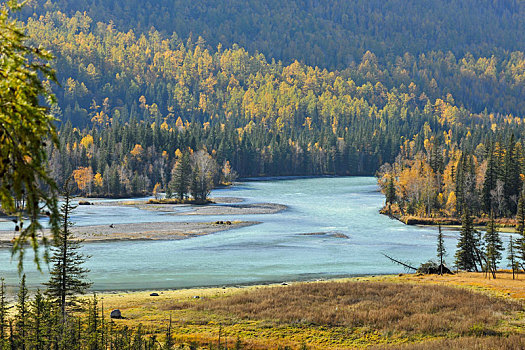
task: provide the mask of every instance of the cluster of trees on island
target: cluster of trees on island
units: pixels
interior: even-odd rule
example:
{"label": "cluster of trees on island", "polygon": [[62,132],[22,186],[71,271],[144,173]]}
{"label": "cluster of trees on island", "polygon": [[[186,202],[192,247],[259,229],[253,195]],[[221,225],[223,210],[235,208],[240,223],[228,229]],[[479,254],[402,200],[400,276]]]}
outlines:
{"label": "cluster of trees on island", "polygon": [[104,196],[119,197],[152,194],[159,198],[161,192],[165,192],[168,199],[174,197],[184,200],[190,193],[197,202],[204,202],[211,189],[220,184],[230,185],[237,175],[227,159],[222,159],[222,166],[218,165],[218,156],[216,150],[209,154],[205,146],[199,150],[191,134],[183,131],[170,131],[141,123],[137,123],[115,128],[95,129],[82,134],[77,128],[72,128],[70,123],[66,123],[59,131],[59,140],[61,147],[53,144],[48,146],[49,157],[48,170],[57,184],[62,187],[66,180],[72,177],[77,191],[86,196]]}

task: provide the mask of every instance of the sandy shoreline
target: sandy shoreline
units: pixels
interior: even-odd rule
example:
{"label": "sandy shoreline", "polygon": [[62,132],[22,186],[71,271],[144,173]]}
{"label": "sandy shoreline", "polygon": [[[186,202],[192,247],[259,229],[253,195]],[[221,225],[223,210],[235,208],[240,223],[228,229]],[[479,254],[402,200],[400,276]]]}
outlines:
{"label": "sandy shoreline", "polygon": [[96,201],[91,202],[95,205],[110,206],[131,206],[142,210],[155,211],[159,211],[179,216],[190,215],[211,215],[215,216],[232,215],[247,215],[270,214],[278,213],[287,209],[286,205],[274,203],[262,203],[242,204],[242,199],[233,197],[221,197],[212,199],[215,203],[206,205],[174,204],[147,204],[145,200],[141,200],[97,203]]}
{"label": "sandy shoreline", "polygon": [[[122,224],[107,225],[73,226],[71,229],[77,238],[85,240],[87,242],[122,240],[177,240],[206,235],[231,229],[254,225],[260,223],[253,221],[234,221],[229,224],[225,221],[222,225],[214,222],[160,222],[144,223]],[[14,231],[0,231],[0,247],[5,246],[10,246],[14,235]],[[49,230],[44,230],[44,235],[49,236],[50,234]]]}
{"label": "sandy shoreline", "polygon": [[[113,202],[99,202],[95,199],[86,199],[93,206],[131,206],[141,210],[158,211],[178,216],[191,216],[198,215],[221,216],[225,217],[221,221],[207,222],[160,222],[130,223],[106,225],[72,226],[72,230],[77,238],[82,239],[87,242],[128,240],[176,240],[211,234],[222,231],[259,224],[259,221],[227,221],[231,215],[242,215],[273,214],[288,209],[284,204],[268,203],[242,204],[243,200],[235,197],[221,197],[213,199],[215,204],[203,205],[175,204],[147,204],[145,200],[121,200]],[[0,230],[0,247],[10,247],[17,232]],[[43,235],[50,236],[49,230],[44,230]],[[80,198],[76,199],[85,200]]]}

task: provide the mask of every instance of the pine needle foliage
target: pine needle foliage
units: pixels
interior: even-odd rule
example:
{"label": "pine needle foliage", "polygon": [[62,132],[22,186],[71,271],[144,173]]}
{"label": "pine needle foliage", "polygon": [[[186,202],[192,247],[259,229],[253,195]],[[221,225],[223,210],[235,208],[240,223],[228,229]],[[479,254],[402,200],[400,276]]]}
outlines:
{"label": "pine needle foliage", "polygon": [[484,236],[485,244],[486,264],[486,268],[487,272],[491,274],[496,279],[496,273],[497,265],[502,259],[503,244],[499,235],[499,231],[492,215],[487,226],[487,230]]}
{"label": "pine needle foliage", "polygon": [[[26,45],[25,28],[12,18],[12,13],[23,6],[16,0],[0,2],[0,204],[2,212],[18,217],[17,227],[19,234],[14,244],[13,252],[19,255],[19,271],[23,269],[24,248],[29,241],[35,251],[38,247],[37,233],[40,228],[39,217],[43,203],[50,213],[50,223],[55,233],[58,228],[58,209],[55,182],[47,173],[46,139],[58,145],[54,123],[55,119],[49,112],[49,106],[55,105],[55,98],[50,92],[48,84],[43,82],[42,77],[48,81],[56,81],[55,74],[48,61],[52,58],[51,54],[42,48]],[[25,217],[29,217],[29,225],[24,226],[21,220]],[[35,261],[39,267],[38,254],[35,254]]]}
{"label": "pine needle foliage", "polygon": [[478,252],[478,245],[479,243],[476,236],[477,232],[474,228],[472,216],[469,213],[467,209],[464,208],[462,218],[462,225],[455,255],[455,263],[458,268],[468,271],[478,271],[477,261],[479,260]]}
{"label": "pine needle foliage", "polygon": [[87,257],[80,252],[82,241],[75,238],[70,229],[73,224],[70,219],[71,212],[77,207],[71,204],[70,191],[66,183],[64,194],[64,202],[61,207],[60,213],[61,227],[54,240],[50,260],[52,267],[50,274],[50,280],[46,283],[48,295],[57,301],[61,311],[62,318],[65,319],[66,313],[66,304],[74,302],[75,296],[79,294],[84,294],[91,285],[91,283],[86,281],[89,270],[83,267]]}

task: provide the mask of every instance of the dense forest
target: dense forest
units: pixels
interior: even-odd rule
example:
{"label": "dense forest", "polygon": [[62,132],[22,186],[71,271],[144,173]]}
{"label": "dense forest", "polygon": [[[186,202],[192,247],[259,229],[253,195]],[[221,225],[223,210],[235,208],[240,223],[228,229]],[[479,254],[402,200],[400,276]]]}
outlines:
{"label": "dense forest", "polygon": [[[97,22],[110,23],[115,30],[127,33],[131,30],[138,39],[143,34],[159,31],[157,35],[177,41],[192,38],[206,48],[212,52],[220,45],[227,49],[237,44],[255,57],[261,52],[268,61],[277,60],[288,66],[296,60],[312,67],[345,70],[358,85],[380,82],[388,89],[413,82],[417,87],[419,93],[423,92],[433,100],[452,94],[458,104],[478,113],[486,109],[490,112],[524,114],[525,81],[523,49],[525,45],[525,4],[521,1],[407,1],[403,0],[373,1],[266,1],[262,4],[256,1],[211,2],[205,1],[190,2],[158,0],[121,2],[117,1],[52,1],[34,0],[24,11],[24,18],[31,17],[36,18],[60,11],[69,17],[77,17],[79,25],[70,26],[69,31],[78,30],[86,33],[106,30],[106,26],[99,28]],[[362,61],[368,50],[378,58],[370,63]],[[80,20],[84,13],[90,20]]]}
{"label": "dense forest", "polygon": [[[490,145],[493,136],[523,138],[521,118],[525,113],[525,56],[522,49],[523,2],[487,2],[486,6],[468,6],[461,2],[417,4],[400,1],[379,2],[271,2],[261,5],[250,3],[237,4],[167,3],[160,0],[142,3],[31,1],[19,16],[26,22],[28,38],[53,52],[59,85],[51,85],[59,103],[51,111],[60,121],[60,150],[49,144],[50,170],[60,185],[73,173],[80,191],[88,194],[120,196],[153,192],[154,188],[170,192],[173,174],[182,154],[205,153],[214,159],[213,184],[219,183],[226,167],[242,176],[289,175],[373,175],[383,163],[393,164],[409,143],[413,155],[426,150],[428,140],[446,140],[458,152],[473,152],[478,144]],[[435,12],[421,10],[428,4]],[[161,12],[165,20],[157,19]]]}
{"label": "dense forest", "polygon": [[297,60],[309,65],[332,69],[343,69],[358,61],[368,49],[387,62],[408,52],[414,56],[431,51],[450,51],[459,57],[469,53],[478,56],[489,56],[495,53],[522,50],[525,45],[525,39],[522,34],[525,30],[525,4],[519,0],[501,1],[485,0],[411,1],[401,0],[315,1],[309,0],[275,1],[203,1],[133,0],[124,2],[115,0],[98,1],[92,0],[31,0],[24,11],[24,16],[42,15],[47,12],[60,11],[71,17],[77,12],[85,13],[96,22],[112,22],[118,30],[127,31],[131,29],[139,33],[148,33],[152,27],[166,35],[177,33],[180,38],[202,36],[213,48],[220,44],[227,47],[237,44],[245,48],[251,53],[260,52],[271,59],[281,60],[287,64]]}
{"label": "dense forest", "polygon": [[489,131],[481,138],[469,135],[467,139],[473,139],[470,147],[464,146],[462,151],[457,143],[451,142],[446,134],[442,137],[431,137],[424,140],[424,149],[416,150],[413,143],[407,142],[401,147],[401,152],[394,163],[383,165],[379,171],[380,183],[384,192],[387,196],[387,205],[391,205],[394,212],[404,215],[414,215],[422,217],[458,217],[468,208],[469,213],[481,217],[512,217],[516,215],[519,201],[524,195],[522,190],[525,170],[525,153],[521,142],[515,142],[514,133],[494,135]]}

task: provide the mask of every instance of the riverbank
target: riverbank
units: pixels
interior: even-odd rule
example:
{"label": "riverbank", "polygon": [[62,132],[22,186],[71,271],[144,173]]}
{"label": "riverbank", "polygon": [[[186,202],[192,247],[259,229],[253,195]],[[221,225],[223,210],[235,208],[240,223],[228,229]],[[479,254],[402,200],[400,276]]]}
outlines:
{"label": "riverbank", "polygon": [[[98,225],[74,226],[70,229],[77,238],[87,242],[104,241],[143,240],[176,240],[211,234],[222,231],[259,224],[259,221],[231,221],[228,217],[240,215],[257,215],[274,214],[286,210],[287,206],[274,203],[261,203],[243,204],[242,198],[230,197],[214,198],[212,203],[204,205],[148,203],[148,200],[137,199],[129,200],[107,201],[88,200],[84,198],[76,198],[82,206],[97,207],[122,206],[135,208],[147,211],[155,211],[178,216],[217,216],[224,219],[211,222],[153,222]],[[17,233],[13,231],[0,231],[0,247],[10,246]],[[50,230],[43,230],[40,236],[50,237]]]}
{"label": "riverbank", "polygon": [[461,273],[453,276],[419,275],[405,274],[398,275],[361,277],[325,281],[215,288],[199,288],[161,291],[104,293],[99,295],[107,314],[112,309],[120,309],[125,319],[114,321],[119,325],[135,327],[141,324],[146,331],[162,336],[168,322],[172,319],[172,334],[177,344],[188,343],[217,346],[219,341],[232,347],[238,342],[246,349],[274,349],[287,347],[298,349],[305,345],[309,349],[339,349],[371,347],[376,349],[400,348],[438,348],[444,342],[452,342],[450,348],[469,349],[474,343],[479,348],[496,348],[519,349],[523,344],[525,320],[523,316],[524,286],[507,273],[499,273],[497,280],[487,280],[483,274]]}
{"label": "riverbank", "polygon": [[[388,208],[382,208],[379,213],[408,225],[433,226],[437,226],[439,225],[457,228],[461,226],[461,219],[454,217],[424,217],[412,215],[402,215],[398,213],[389,213]],[[511,233],[515,232],[516,221],[514,219],[504,218],[499,218],[494,221],[499,227],[501,231]],[[490,218],[482,218],[474,217],[473,220],[474,226],[482,228],[488,224]]]}
{"label": "riverbank", "polygon": [[[253,221],[218,221],[216,222],[163,222],[120,224],[80,226],[74,226],[70,228],[77,239],[81,239],[87,242],[106,241],[139,240],[177,240],[206,235],[232,229],[254,225],[260,223]],[[0,231],[0,246],[10,246],[16,232],[10,231]],[[51,234],[49,230],[43,230],[43,235],[49,238]]]}
{"label": "riverbank", "polygon": [[242,198],[230,197],[219,197],[211,199],[211,203],[203,205],[187,204],[175,204],[149,203],[145,200],[132,200],[109,202],[99,202],[93,201],[90,205],[113,206],[131,206],[141,210],[158,211],[180,216],[189,215],[211,215],[216,216],[239,215],[253,215],[274,214],[285,210],[289,207],[285,205],[274,203],[259,203],[243,204]]}

